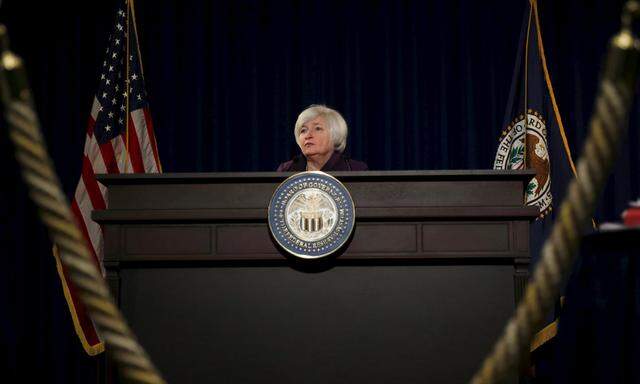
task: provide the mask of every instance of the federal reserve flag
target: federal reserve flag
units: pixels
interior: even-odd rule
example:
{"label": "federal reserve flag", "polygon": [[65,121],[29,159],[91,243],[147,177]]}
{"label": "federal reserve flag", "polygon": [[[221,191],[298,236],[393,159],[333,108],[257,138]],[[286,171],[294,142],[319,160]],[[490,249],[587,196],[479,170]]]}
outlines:
{"label": "federal reserve flag", "polygon": [[530,0],[525,13],[507,107],[494,163],[494,169],[534,169],[536,173],[526,188],[524,199],[527,205],[537,206],[539,213],[538,220],[532,224],[531,237],[531,253],[534,264],[539,254],[542,244],[552,225],[554,205],[559,204],[570,180],[575,174],[575,168],[552,86],[551,79],[546,65],[536,1]]}

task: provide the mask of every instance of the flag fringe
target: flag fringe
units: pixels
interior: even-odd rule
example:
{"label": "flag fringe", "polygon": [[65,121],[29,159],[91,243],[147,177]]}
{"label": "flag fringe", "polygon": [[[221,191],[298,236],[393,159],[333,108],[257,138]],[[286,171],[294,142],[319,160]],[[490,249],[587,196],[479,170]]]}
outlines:
{"label": "flag fringe", "polygon": [[54,244],[52,248],[52,252],[56,263],[56,268],[62,285],[64,296],[68,306],[72,319],[75,331],[81,342],[83,348],[88,355],[93,356],[99,355],[105,350],[103,342],[93,345],[90,344],[79,321],[76,310],[66,279],[60,258],[58,247]]}

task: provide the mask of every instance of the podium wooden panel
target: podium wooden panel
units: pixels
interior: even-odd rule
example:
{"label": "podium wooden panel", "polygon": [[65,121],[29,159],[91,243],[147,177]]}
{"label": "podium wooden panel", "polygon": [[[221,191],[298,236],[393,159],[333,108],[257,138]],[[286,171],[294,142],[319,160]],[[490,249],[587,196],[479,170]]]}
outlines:
{"label": "podium wooden panel", "polygon": [[267,206],[274,190],[289,174],[273,173],[233,173],[133,175],[101,175],[98,180],[108,187],[108,209],[94,212],[92,217],[104,227],[106,275],[126,318],[169,382],[206,382],[261,383],[268,382],[355,383],[423,382],[456,383],[468,380],[501,331],[525,285],[529,260],[529,223],[536,215],[536,208],[523,206],[523,190],[533,171],[468,171],[400,171],[333,173],[349,189],[356,207],[356,229],[342,255],[322,263],[299,263],[284,257],[270,238],[267,222]]}

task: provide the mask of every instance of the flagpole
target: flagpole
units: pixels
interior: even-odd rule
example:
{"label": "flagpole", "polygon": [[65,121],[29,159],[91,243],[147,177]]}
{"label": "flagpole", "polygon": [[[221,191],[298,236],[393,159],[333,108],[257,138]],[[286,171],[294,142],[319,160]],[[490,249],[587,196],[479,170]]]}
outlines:
{"label": "flagpole", "polygon": [[[136,39],[136,47],[139,59],[140,57],[141,59],[141,54],[139,44],[136,19],[135,15],[135,11],[134,0],[129,0],[130,2],[131,16],[133,20],[133,24],[134,32]],[[144,76],[144,72],[142,60],[140,59],[139,61],[141,74]]]}
{"label": "flagpole", "polygon": [[[524,88],[524,133],[523,142],[524,146],[523,159],[523,169],[527,169],[527,136],[529,124],[528,113],[528,62],[529,42],[531,22],[533,10],[531,4],[531,0],[530,1],[530,11],[528,21],[526,38],[525,43],[524,78],[525,85]],[[525,193],[525,204],[527,197]]]}
{"label": "flagpole", "polygon": [[[130,0],[130,5],[129,7],[131,12],[131,16],[133,21],[133,26],[135,37],[137,54],[139,59],[138,62],[140,66],[140,70],[142,78],[144,79],[144,71],[143,67],[142,56],[140,50],[139,38],[137,30],[137,24],[135,14],[135,9],[134,0]],[[161,173],[163,172],[161,163],[159,155],[156,157],[159,172]],[[156,140],[152,140],[152,144],[155,148],[155,152],[158,153],[157,142]]]}
{"label": "flagpole", "polygon": [[[126,47],[125,68],[126,68],[125,73],[126,76],[125,81],[125,101],[126,105],[125,126],[125,133],[126,137],[125,144],[125,155],[128,156],[129,140],[129,110],[130,84],[129,80],[130,66],[130,11],[131,6],[128,0],[126,0],[127,5],[127,9],[126,22],[127,23],[125,41],[126,39]],[[127,165],[128,163],[126,157],[124,163],[125,174],[127,171]]]}

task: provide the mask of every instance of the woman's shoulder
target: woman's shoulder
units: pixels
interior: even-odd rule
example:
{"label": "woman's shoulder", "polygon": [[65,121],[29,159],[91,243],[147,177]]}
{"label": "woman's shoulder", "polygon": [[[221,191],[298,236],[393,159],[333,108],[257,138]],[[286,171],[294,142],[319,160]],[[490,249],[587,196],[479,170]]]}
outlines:
{"label": "woman's shoulder", "polygon": [[292,166],[293,162],[293,160],[289,160],[280,164],[277,169],[277,172],[286,172],[290,170]]}
{"label": "woman's shoulder", "polygon": [[306,166],[306,161],[301,155],[296,155],[290,160],[284,162],[279,165],[276,172],[297,172],[305,170]]}
{"label": "woman's shoulder", "polygon": [[365,162],[349,158],[345,161],[349,162],[350,168],[350,170],[355,171],[364,171],[369,170],[368,166]]}
{"label": "woman's shoulder", "polygon": [[364,171],[368,170],[368,166],[365,162],[351,158],[348,154],[343,153],[338,155],[340,160],[341,161],[334,162],[334,169],[332,170],[339,171]]}

